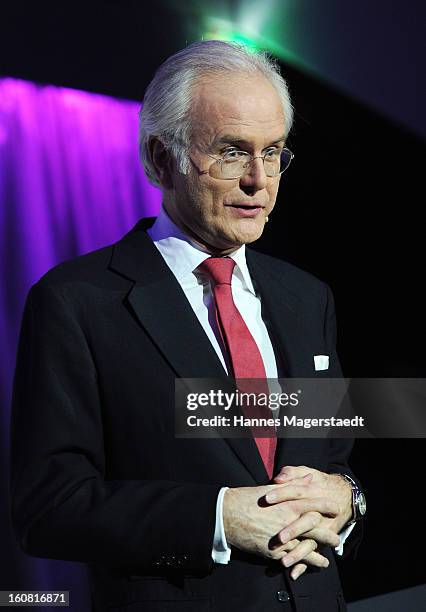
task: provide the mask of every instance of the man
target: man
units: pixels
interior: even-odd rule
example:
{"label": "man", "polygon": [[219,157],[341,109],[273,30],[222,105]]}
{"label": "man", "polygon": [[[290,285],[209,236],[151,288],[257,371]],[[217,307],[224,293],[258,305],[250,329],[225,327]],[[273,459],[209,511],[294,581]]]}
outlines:
{"label": "man", "polygon": [[[168,59],[159,69],[146,93],[141,114],[140,152],[148,177],[163,190],[163,207],[156,221],[144,219],[118,243],[59,266],[47,273],[30,291],[24,314],[15,382],[13,417],[12,517],[21,546],[31,555],[85,562],[90,565],[94,610],[327,610],[345,609],[332,547],[348,550],[354,509],[352,475],[347,463],[351,443],[339,440],[215,439],[181,439],[174,436],[174,378],[341,376],[336,352],[333,299],[327,286],[298,269],[244,247],[259,238],[274,206],[281,175],[293,157],[284,144],[291,125],[292,110],[285,82],[270,61],[231,44],[209,41],[194,44]],[[329,355],[329,371],[315,371],[314,355]]]}

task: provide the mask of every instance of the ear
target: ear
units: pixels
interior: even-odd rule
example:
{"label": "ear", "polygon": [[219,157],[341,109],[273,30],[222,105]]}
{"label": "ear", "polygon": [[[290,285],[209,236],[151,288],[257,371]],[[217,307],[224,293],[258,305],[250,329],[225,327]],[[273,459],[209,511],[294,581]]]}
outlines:
{"label": "ear", "polygon": [[173,185],[172,178],[173,161],[170,154],[167,150],[162,142],[157,137],[152,137],[149,142],[148,147],[152,163],[157,173],[161,186],[167,189],[171,189]]}

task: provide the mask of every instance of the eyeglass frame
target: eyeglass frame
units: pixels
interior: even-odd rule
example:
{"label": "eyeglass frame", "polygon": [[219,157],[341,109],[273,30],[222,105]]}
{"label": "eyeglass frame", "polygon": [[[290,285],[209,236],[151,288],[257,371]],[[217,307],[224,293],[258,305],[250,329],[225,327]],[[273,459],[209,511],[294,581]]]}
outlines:
{"label": "eyeglass frame", "polygon": [[[263,159],[263,168],[265,163],[265,158],[268,152],[261,156],[253,156],[246,151],[238,150],[233,151],[233,153],[242,153],[245,155],[249,156],[250,160],[246,162],[245,166],[248,168],[253,161],[257,159]],[[287,170],[295,156],[291,150],[286,147],[284,147],[280,153],[280,157],[285,150],[290,154],[290,159],[288,165],[282,171],[275,175],[269,176],[265,173],[268,178],[275,178],[283,174]],[[246,171],[241,175],[234,177],[222,177],[224,178],[211,177],[219,180],[234,180],[243,177],[248,172]],[[222,164],[225,161],[223,156],[218,158],[211,155],[207,153],[204,154],[209,157]]]}

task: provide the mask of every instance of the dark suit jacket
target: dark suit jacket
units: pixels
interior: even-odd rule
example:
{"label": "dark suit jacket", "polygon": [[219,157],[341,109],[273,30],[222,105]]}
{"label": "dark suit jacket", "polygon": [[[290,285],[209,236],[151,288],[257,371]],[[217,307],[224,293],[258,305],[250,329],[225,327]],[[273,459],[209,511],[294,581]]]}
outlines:
{"label": "dark suit jacket", "polygon": [[[221,487],[256,486],[269,481],[253,439],[179,439],[174,436],[174,377],[224,377],[222,366],[180,287],[144,229],[153,221],[142,220],[118,243],[57,266],[32,287],[25,307],[15,379],[12,426],[12,517],[16,533],[23,550],[34,556],[80,561],[90,565],[94,610],[195,611],[340,610],[345,608],[332,550],[325,549],[331,562],[327,571],[311,569],[294,584],[281,565],[234,549],[230,565],[214,565],[211,557],[217,495]],[[263,315],[269,328],[281,369],[288,377],[340,376],[340,370],[335,348],[335,323],[332,296],[326,284],[286,263],[247,249],[247,263],[262,300]],[[276,456],[276,472],[284,465],[306,465],[328,472],[350,472],[347,462],[352,443],[344,440],[279,440]],[[314,372],[313,354],[330,354],[330,370]]]}

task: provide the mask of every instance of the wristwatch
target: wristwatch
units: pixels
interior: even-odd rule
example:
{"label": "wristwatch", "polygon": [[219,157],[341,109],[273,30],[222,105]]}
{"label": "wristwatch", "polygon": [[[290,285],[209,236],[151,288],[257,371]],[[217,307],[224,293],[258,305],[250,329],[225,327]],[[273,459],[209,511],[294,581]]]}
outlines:
{"label": "wristwatch", "polygon": [[367,508],[365,495],[353,479],[349,476],[345,474],[338,474],[342,477],[350,484],[352,491],[352,517],[350,521],[345,525],[348,526],[364,518]]}

